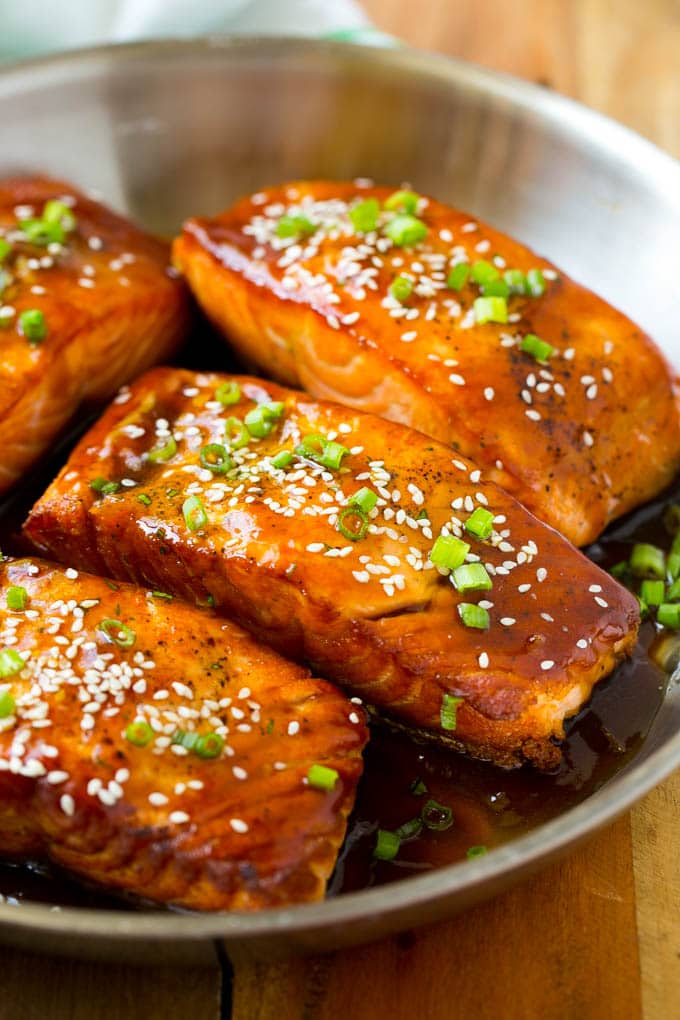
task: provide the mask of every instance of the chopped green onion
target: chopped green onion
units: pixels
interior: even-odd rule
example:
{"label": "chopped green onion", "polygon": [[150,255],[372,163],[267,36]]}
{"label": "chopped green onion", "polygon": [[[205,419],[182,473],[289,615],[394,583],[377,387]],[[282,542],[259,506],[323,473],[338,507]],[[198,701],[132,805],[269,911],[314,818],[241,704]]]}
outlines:
{"label": "chopped green onion", "polygon": [[489,629],[490,623],[490,616],[486,609],[475,604],[467,603],[460,603],[458,606],[458,613],[464,625],[471,628],[484,630]]}
{"label": "chopped green onion", "polygon": [[452,732],[456,730],[457,724],[457,709],[459,704],[463,703],[464,698],[445,693],[443,693],[440,714],[440,722],[442,729]]}
{"label": "chopped green onion", "polygon": [[277,469],[284,469],[290,465],[293,460],[293,456],[291,452],[286,450],[282,450],[272,458],[271,461],[272,466]]}
{"label": "chopped green onion", "polygon": [[398,214],[385,225],[385,233],[396,246],[412,246],[424,240],[429,232],[425,223],[413,216],[404,214]]}
{"label": "chopped green onion", "polygon": [[663,581],[659,580],[654,580],[646,579],[641,582],[640,595],[643,601],[649,606],[658,606],[664,602],[665,596],[665,586]]}
{"label": "chopped green onion", "polygon": [[491,535],[493,528],[493,514],[488,510],[483,507],[477,507],[465,523],[465,530],[477,537],[481,539],[486,539]]}
{"label": "chopped green onion", "polygon": [[335,441],[326,441],[322,454],[318,461],[320,464],[329,469],[338,470],[341,466],[343,458],[351,452],[345,446]]}
{"label": "chopped green onion", "polygon": [[194,731],[186,731],[178,727],[172,735],[170,744],[182,746],[189,751],[193,751],[199,739],[199,734]]}
{"label": "chopped green onion", "polygon": [[192,495],[185,500],[183,504],[182,510],[185,522],[190,531],[194,532],[199,530],[208,524],[208,518],[202,502],[199,497]]}
{"label": "chopped green onion", "polygon": [[24,660],[18,652],[12,648],[5,648],[0,651],[0,678],[6,678],[14,675],[20,672],[25,666]]}
{"label": "chopped green onion", "polygon": [[373,851],[373,857],[378,860],[389,861],[393,860],[397,855],[399,851],[401,842],[399,836],[395,833],[388,830],[378,829],[376,844]]}
{"label": "chopped green onion", "polygon": [[453,570],[452,574],[453,582],[457,590],[462,593],[475,590],[489,590],[493,588],[493,583],[485,567],[480,563],[475,562],[462,565]]}
{"label": "chopped green onion", "polygon": [[6,719],[14,714],[16,707],[15,697],[7,690],[0,693],[0,719]]}
{"label": "chopped green onion", "polygon": [[126,649],[130,648],[134,645],[136,638],[135,632],[127,625],[116,619],[105,619],[98,624],[98,629],[102,631],[110,640],[118,646]]}
{"label": "chopped green onion", "polygon": [[471,280],[480,285],[485,285],[500,278],[500,274],[497,268],[492,264],[485,260],[478,260],[472,264],[471,271]]}
{"label": "chopped green onion", "polygon": [[377,198],[369,198],[359,202],[349,209],[348,215],[356,233],[369,233],[376,230],[380,211],[380,206]]}
{"label": "chopped green onion", "polygon": [[245,425],[252,436],[259,438],[263,438],[269,435],[274,429],[277,423],[283,414],[285,406],[283,402],[267,402],[259,404],[246,414],[244,421]]}
{"label": "chopped green onion", "polygon": [[546,292],[546,284],[544,276],[540,269],[530,269],[526,275],[527,293],[533,297],[540,297]]}
{"label": "chopped green onion", "polygon": [[390,293],[395,299],[401,303],[406,302],[412,295],[414,287],[413,281],[407,277],[403,276],[397,276],[392,283],[390,287]]}
{"label": "chopped green onion", "polygon": [[670,552],[668,556],[666,568],[670,578],[674,580],[680,575],[680,534],[675,536],[672,543]]}
{"label": "chopped green onion", "polygon": [[225,406],[233,405],[239,403],[241,398],[241,392],[240,387],[236,381],[230,380],[220,385],[215,392],[215,399],[221,404]]}
{"label": "chopped green onion", "polygon": [[646,543],[637,543],[633,548],[630,558],[630,568],[633,575],[640,578],[665,579],[665,559],[664,552],[656,546]]}
{"label": "chopped green onion", "polygon": [[[339,513],[337,523],[337,530],[347,539],[351,541],[358,541],[364,538],[368,530],[369,523],[367,514],[358,506],[351,505],[345,508]],[[349,524],[344,523],[348,520]]]}
{"label": "chopped green onion", "polygon": [[354,493],[350,499],[351,504],[360,508],[365,514],[369,514],[376,505],[378,498],[374,491],[366,487],[362,487]]}
{"label": "chopped green onion", "polygon": [[664,508],[663,515],[663,520],[664,526],[670,535],[675,536],[680,530],[680,505],[676,504],[669,504]]}
{"label": "chopped green onion", "polygon": [[523,295],[527,293],[527,283],[525,274],[521,270],[515,269],[509,269],[503,274],[504,280],[509,286],[511,293]]}
{"label": "chopped green onion", "polygon": [[521,351],[530,355],[536,360],[543,362],[548,360],[554,353],[554,347],[534,334],[526,334],[523,338],[520,344]]}
{"label": "chopped green onion", "polygon": [[71,209],[64,202],[57,200],[49,200],[45,205],[42,212],[42,219],[44,223],[51,224],[57,224],[67,233],[73,231],[76,226],[76,219]]}
{"label": "chopped green onion", "polygon": [[399,826],[394,831],[401,842],[418,837],[422,831],[423,823],[420,817],[411,819]]}
{"label": "chopped green onion", "polygon": [[618,579],[624,578],[629,573],[629,565],[628,561],[621,561],[610,568],[609,573],[614,577]]}
{"label": "chopped green onion", "polygon": [[19,326],[22,334],[29,342],[36,343],[42,342],[47,336],[47,327],[44,315],[42,311],[38,309],[30,309],[22,312],[19,316]]}
{"label": "chopped green onion", "polygon": [[28,594],[25,588],[21,586],[12,586],[8,589],[7,596],[7,606],[10,610],[17,611],[21,611],[25,609],[28,601]]}
{"label": "chopped green onion", "polygon": [[125,731],[125,738],[134,745],[140,747],[146,746],[153,739],[153,731],[149,723],[143,720],[139,720],[129,724]]}
{"label": "chopped green onion", "polygon": [[477,846],[472,846],[467,849],[466,853],[467,859],[472,859],[483,856],[488,853],[488,848],[483,845],[475,845]]}
{"label": "chopped green onion", "polygon": [[335,769],[319,764],[314,764],[309,767],[307,775],[308,783],[312,787],[326,791],[332,791],[335,787],[339,778],[339,774]]}
{"label": "chopped green onion", "polygon": [[221,754],[224,747],[224,738],[219,734],[214,732],[199,736],[194,746],[194,751],[199,757],[204,759],[215,758]]}
{"label": "chopped green onion", "polygon": [[674,580],[666,592],[666,597],[667,601],[674,602],[680,600],[680,579]]}
{"label": "chopped green onion", "polygon": [[467,263],[457,263],[450,271],[447,277],[447,287],[458,292],[467,282],[470,272],[470,265]]}
{"label": "chopped green onion", "polygon": [[0,237],[0,264],[5,260],[12,250],[12,245],[4,238]]}
{"label": "chopped green onion", "polygon": [[[673,629],[680,629],[680,603],[661,603],[658,607],[656,617],[658,623],[666,627]],[[656,582],[645,582],[648,583],[658,583]]]}
{"label": "chopped green onion", "polygon": [[409,791],[413,796],[422,796],[428,792],[428,789],[422,778],[418,777],[410,784]]}
{"label": "chopped green onion", "polygon": [[508,312],[506,299],[502,297],[485,296],[475,299],[473,307],[477,324],[484,324],[488,322],[501,323],[503,324],[508,322]]}
{"label": "chopped green onion", "polygon": [[177,443],[174,436],[170,435],[167,439],[161,439],[152,449],[148,454],[148,460],[155,463],[160,462],[168,462],[177,452]]}
{"label": "chopped green onion", "polygon": [[452,570],[464,563],[465,557],[470,549],[470,545],[454,536],[448,536],[440,535],[436,540],[429,554],[429,558],[435,565]]}
{"label": "chopped green onion", "polygon": [[303,437],[301,443],[295,447],[295,454],[314,461],[329,469],[336,470],[340,468],[343,457],[349,454],[349,450],[344,446],[334,441],[329,441],[325,436],[318,434],[308,434]]}
{"label": "chopped green onion", "polygon": [[29,242],[38,246],[45,247],[52,243],[64,244],[65,239],[65,233],[61,225],[57,222],[48,222],[42,219],[32,218],[19,221],[19,227]]}
{"label": "chopped green onion", "polygon": [[101,477],[97,477],[90,482],[89,485],[90,489],[99,494],[105,496],[116,492],[120,489],[120,484]]}
{"label": "chopped green onion", "polygon": [[171,601],[173,600],[174,596],[170,594],[157,590],[152,590],[151,594],[153,598]]}
{"label": "chopped green onion", "polygon": [[511,291],[507,283],[501,279],[489,281],[481,286],[481,292],[486,296],[494,296],[506,299],[510,296]]}
{"label": "chopped green onion", "polygon": [[408,214],[416,214],[420,196],[416,193],[409,190],[398,190],[392,194],[386,199],[384,204],[386,209],[390,211],[404,212]]}
{"label": "chopped green onion", "polygon": [[292,238],[302,236],[310,236],[315,233],[318,227],[310,221],[307,217],[303,216],[283,215],[279,220],[277,224],[276,231],[277,236],[281,238]]}
{"label": "chopped green onion", "polygon": [[201,465],[216,474],[225,474],[233,467],[231,458],[225,446],[213,442],[202,447],[199,454]]}
{"label": "chopped green onion", "polygon": [[649,608],[645,601],[638,595],[637,598],[639,605],[641,619],[646,619],[649,614]]}
{"label": "chopped green onion", "polygon": [[429,829],[435,831],[445,831],[450,828],[453,823],[453,814],[451,808],[445,805],[440,804],[434,800],[428,800],[423,807],[421,813],[421,818],[425,826]]}
{"label": "chopped green onion", "polygon": [[147,507],[151,505],[152,501],[148,494],[141,493],[137,495],[137,500],[141,503]]}
{"label": "chopped green onion", "polygon": [[244,422],[235,417],[228,417],[225,422],[225,441],[234,450],[240,449],[248,444],[250,440],[250,433]]}

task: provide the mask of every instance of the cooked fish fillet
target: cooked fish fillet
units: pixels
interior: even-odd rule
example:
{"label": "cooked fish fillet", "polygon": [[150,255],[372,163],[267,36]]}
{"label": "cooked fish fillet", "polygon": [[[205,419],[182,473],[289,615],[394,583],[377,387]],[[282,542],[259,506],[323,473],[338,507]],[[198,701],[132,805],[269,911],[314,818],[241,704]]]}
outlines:
{"label": "cooked fish fillet", "polygon": [[[627,318],[517,242],[465,214],[429,199],[356,184],[317,181],[278,186],[243,200],[214,219],[189,219],[174,246],[174,258],[206,313],[244,355],[277,380],[408,425],[448,443],[477,462],[491,478],[578,545],[593,541],[612,519],[656,494],[671,480],[680,465],[680,437],[676,386],[667,362],[649,338]],[[407,207],[422,228],[404,220]]]}
{"label": "cooked fish fillet", "polygon": [[238,627],[211,613],[142,589],[58,568],[42,560],[3,561],[0,573],[0,853],[17,857],[45,856],[86,879],[152,900],[200,910],[254,910],[321,898],[336,859],[362,767],[361,754],[367,735],[362,714],[340,692],[257,644]]}
{"label": "cooked fish fillet", "polygon": [[34,461],[43,454],[83,401],[108,400],[122,383],[159,360],[169,358],[188,326],[188,302],[183,283],[168,273],[169,248],[64,182],[32,177],[0,180],[0,336],[4,353],[0,369],[0,492],[10,487]]}
{"label": "cooked fish fillet", "polygon": [[[560,755],[551,738],[563,736],[563,719],[580,709],[595,682],[610,672],[635,641],[638,622],[637,600],[569,544],[449,448],[405,427],[252,379],[157,368],[123,392],[76,449],[60,474],[31,512],[24,531],[37,548],[61,560],[115,577],[129,578],[213,605],[288,656],[304,662],[403,724],[505,765],[530,760],[549,767]],[[488,630],[467,626],[459,613],[488,622]]]}

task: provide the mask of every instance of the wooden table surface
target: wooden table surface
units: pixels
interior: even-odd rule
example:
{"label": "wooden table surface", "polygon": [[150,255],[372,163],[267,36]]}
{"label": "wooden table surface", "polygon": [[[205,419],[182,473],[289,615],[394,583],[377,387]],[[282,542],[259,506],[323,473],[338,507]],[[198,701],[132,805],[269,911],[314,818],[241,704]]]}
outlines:
{"label": "wooden table surface", "polygon": [[[446,923],[331,956],[273,964],[235,963],[233,979],[216,964],[202,968],[140,968],[50,959],[4,948],[1,1016],[21,1020],[169,1020],[187,1016],[210,1020],[402,1020],[639,1020],[674,1020],[680,1016],[680,774],[674,775],[629,814],[586,845],[525,884]],[[680,158],[680,4],[675,0],[448,0],[365,0],[365,6],[377,25],[416,46],[440,51],[522,76],[569,95],[620,120]]]}

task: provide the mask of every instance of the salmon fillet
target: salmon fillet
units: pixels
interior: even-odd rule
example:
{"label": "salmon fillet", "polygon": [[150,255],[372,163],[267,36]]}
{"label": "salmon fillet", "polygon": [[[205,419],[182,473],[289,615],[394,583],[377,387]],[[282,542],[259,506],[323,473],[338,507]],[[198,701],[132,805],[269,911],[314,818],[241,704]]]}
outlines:
{"label": "salmon fillet", "polygon": [[110,400],[120,385],[158,360],[170,357],[188,327],[188,302],[184,285],[168,270],[169,248],[64,182],[31,177],[0,180],[0,337],[4,351],[0,371],[0,492],[5,491],[41,456],[84,401]]}
{"label": "salmon fillet", "polygon": [[5,560],[0,567],[0,853],[15,857],[46,857],[85,879],[151,900],[199,910],[253,910],[321,899],[341,844],[362,766],[361,754],[367,735],[362,713],[331,686],[258,645],[238,627],[211,613],[149,591],[56,567],[42,560]]}
{"label": "salmon fillet", "polygon": [[190,219],[174,245],[174,259],[207,315],[242,354],[278,381],[411,426],[449,444],[478,463],[490,477],[578,546],[593,541],[611,520],[655,495],[670,482],[680,465],[680,431],[675,380],[659,349],[632,321],[522,245],[464,213],[430,199],[360,184],[314,181],[277,186],[243,200],[214,219]]}
{"label": "salmon fillet", "polygon": [[186,598],[209,602],[290,658],[306,662],[400,724],[507,766],[527,759],[549,768],[560,758],[553,739],[563,737],[563,720],[579,710],[594,686],[634,644],[638,623],[637,599],[462,458],[451,454],[450,448],[402,426],[253,379],[161,368],[151,371],[124,391],[84,439],[29,516],[24,533],[38,550],[82,568],[159,587]]}

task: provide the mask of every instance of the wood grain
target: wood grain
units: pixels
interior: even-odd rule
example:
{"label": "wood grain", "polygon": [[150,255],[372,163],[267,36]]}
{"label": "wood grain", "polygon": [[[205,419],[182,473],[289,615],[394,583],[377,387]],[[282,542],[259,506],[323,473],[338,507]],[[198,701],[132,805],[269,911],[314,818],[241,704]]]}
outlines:
{"label": "wood grain", "polygon": [[587,845],[518,888],[451,921],[382,941],[372,946],[345,951],[330,956],[273,964],[241,962],[236,968],[233,1020],[375,1020],[379,1017],[409,1018],[420,1017],[430,1020],[534,1020],[636,1020],[640,1015],[640,989],[629,817],[625,818]]}

